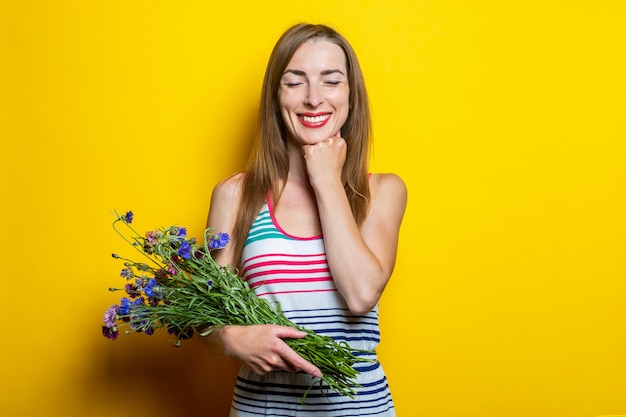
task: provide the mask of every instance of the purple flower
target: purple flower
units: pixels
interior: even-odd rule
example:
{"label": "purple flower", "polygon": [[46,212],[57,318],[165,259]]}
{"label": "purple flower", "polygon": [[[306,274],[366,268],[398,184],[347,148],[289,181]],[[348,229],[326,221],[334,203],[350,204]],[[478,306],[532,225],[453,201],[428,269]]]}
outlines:
{"label": "purple flower", "polygon": [[179,227],[177,233],[177,235],[181,237],[185,237],[187,233],[187,232],[186,228],[183,227]]}
{"label": "purple flower", "polygon": [[128,282],[125,286],[125,290],[128,295],[132,298],[136,298],[140,294],[135,285],[135,284]]}
{"label": "purple flower", "polygon": [[229,243],[230,239],[229,235],[226,233],[218,233],[217,235],[213,236],[209,243],[209,247],[212,249],[221,249],[223,248]]}
{"label": "purple flower", "polygon": [[158,231],[149,231],[147,232],[146,233],[146,238],[149,244],[154,245],[156,244],[161,235],[162,234]]}
{"label": "purple flower", "polygon": [[124,221],[124,222],[128,224],[132,223],[134,215],[132,211],[125,212],[127,213],[120,218]]}
{"label": "purple flower", "polygon": [[102,332],[103,336],[104,336],[111,340],[115,340],[119,335],[119,333],[116,328],[110,328],[106,326],[102,326]]}
{"label": "purple flower", "polygon": [[123,268],[120,274],[121,277],[128,279],[132,278],[134,275],[133,270],[130,268]]}
{"label": "purple flower", "polygon": [[104,321],[105,325],[107,328],[111,328],[115,326],[116,318],[116,317],[118,313],[119,306],[115,304],[116,305],[113,305],[107,309],[104,315]]}
{"label": "purple flower", "polygon": [[189,259],[191,256],[191,246],[189,242],[185,240],[181,244],[179,249],[177,253],[180,256],[184,259]]}
{"label": "purple flower", "polygon": [[177,336],[180,340],[189,339],[194,335],[194,331],[190,328],[180,329],[174,325],[170,323],[167,327],[167,332],[170,334],[177,335]]}

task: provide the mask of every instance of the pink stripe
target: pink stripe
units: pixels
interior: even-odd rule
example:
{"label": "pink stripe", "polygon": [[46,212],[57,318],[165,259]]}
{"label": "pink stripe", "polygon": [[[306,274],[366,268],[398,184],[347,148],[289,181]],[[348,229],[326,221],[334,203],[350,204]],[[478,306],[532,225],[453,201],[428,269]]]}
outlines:
{"label": "pink stripe", "polygon": [[255,288],[267,284],[290,283],[297,283],[320,282],[332,282],[332,279],[329,275],[324,277],[312,278],[280,278],[267,280],[263,280],[250,284],[250,288]]}
{"label": "pink stripe", "polygon": [[325,258],[326,254],[322,252],[317,254],[299,254],[277,253],[270,253],[257,255],[246,259],[243,264],[246,264],[256,259],[267,257],[289,257],[298,258],[317,257],[321,256]]}
{"label": "pink stripe", "polygon": [[322,260],[312,261],[284,261],[278,260],[272,261],[268,261],[256,263],[249,265],[244,268],[243,273],[245,276],[245,273],[252,269],[275,265],[298,265],[302,266],[313,265],[326,264],[326,260]]}
{"label": "pink stripe", "polygon": [[268,295],[284,294],[303,293],[307,293],[328,292],[334,292],[338,290],[333,288],[333,289],[310,290],[291,291],[271,292],[256,294],[260,297]]}
{"label": "pink stripe", "polygon": [[292,274],[301,274],[324,273],[329,273],[329,268],[319,268],[317,269],[307,269],[303,270],[285,269],[277,269],[262,271],[256,273],[250,274],[245,276],[245,281],[249,281],[256,277],[277,274],[283,274],[287,273]]}

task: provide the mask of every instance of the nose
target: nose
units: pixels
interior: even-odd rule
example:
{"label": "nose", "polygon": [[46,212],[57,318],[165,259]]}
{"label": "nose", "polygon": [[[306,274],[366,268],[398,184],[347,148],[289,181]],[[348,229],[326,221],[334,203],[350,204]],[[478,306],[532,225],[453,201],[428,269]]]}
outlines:
{"label": "nose", "polygon": [[305,103],[313,107],[316,107],[322,103],[323,101],[320,91],[319,85],[316,83],[309,83],[307,87],[307,94],[305,99]]}

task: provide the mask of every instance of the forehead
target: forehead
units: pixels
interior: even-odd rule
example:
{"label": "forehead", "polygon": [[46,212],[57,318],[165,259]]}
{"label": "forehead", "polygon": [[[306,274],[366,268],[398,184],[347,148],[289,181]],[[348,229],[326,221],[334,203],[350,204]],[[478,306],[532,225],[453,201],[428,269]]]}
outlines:
{"label": "forehead", "polygon": [[324,71],[336,69],[342,71],[346,76],[346,58],[342,48],[336,44],[325,40],[309,40],[303,44],[298,48],[289,62],[285,71],[290,70],[296,70],[303,71],[308,75],[318,74]]}

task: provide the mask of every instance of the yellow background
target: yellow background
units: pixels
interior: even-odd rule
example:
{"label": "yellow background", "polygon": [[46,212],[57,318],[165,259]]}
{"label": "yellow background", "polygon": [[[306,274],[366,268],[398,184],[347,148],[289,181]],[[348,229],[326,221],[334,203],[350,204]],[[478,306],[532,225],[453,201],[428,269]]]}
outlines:
{"label": "yellow background", "polygon": [[0,124],[2,167],[2,349],[0,414],[8,416],[222,416],[228,408],[235,363],[208,355],[196,340],[177,350],[169,346],[167,336],[125,336],[112,343],[99,334],[103,311],[119,297],[106,289],[121,283],[120,264],[109,257],[126,246],[112,231],[110,210],[134,210],[139,231],[179,223],[198,237],[204,226],[211,189],[218,180],[243,167],[251,135],[263,71],[273,43],[289,25],[301,21],[327,23],[337,28],[352,42],[361,60],[373,105],[375,143],[372,172],[396,171],[407,183],[410,195],[396,271],[381,302],[383,341],[379,349],[400,417],[582,417],[626,413],[626,158],[625,13],[622,1],[434,1],[204,1],[3,1],[0,7]]}

